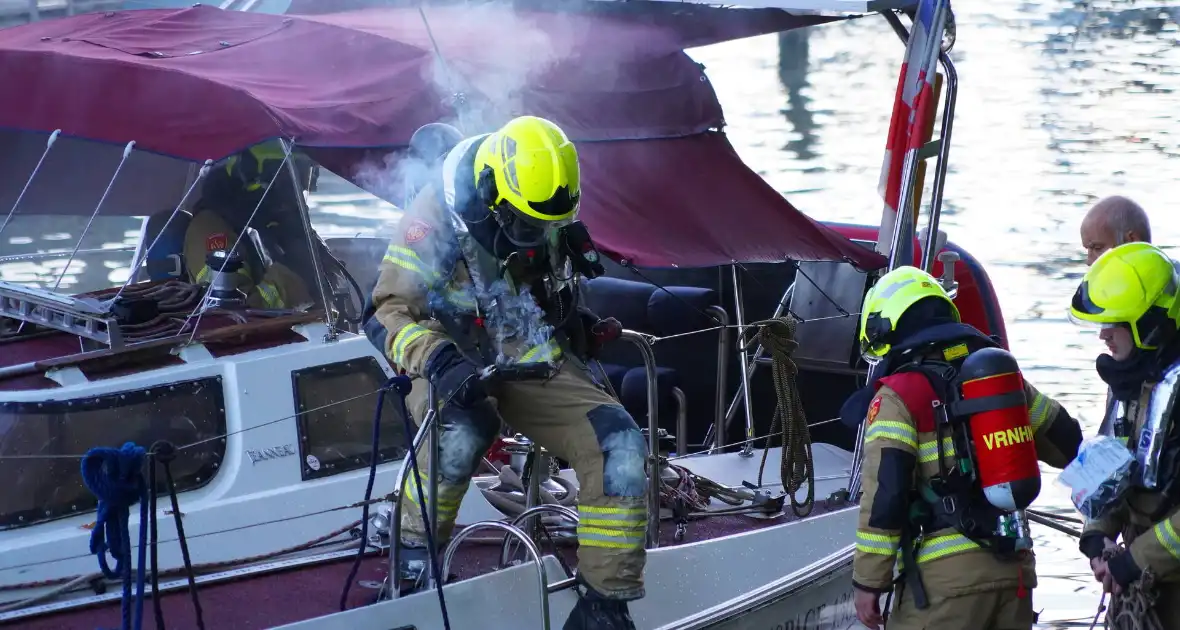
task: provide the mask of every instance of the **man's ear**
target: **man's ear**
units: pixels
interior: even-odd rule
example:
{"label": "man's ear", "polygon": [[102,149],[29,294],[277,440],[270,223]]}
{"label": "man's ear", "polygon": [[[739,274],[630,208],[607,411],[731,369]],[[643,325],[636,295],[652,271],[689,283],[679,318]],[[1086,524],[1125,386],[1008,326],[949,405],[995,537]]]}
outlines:
{"label": "man's ear", "polygon": [[1143,237],[1132,230],[1127,230],[1124,235],[1123,234],[1124,238],[1121,244],[1129,243],[1134,242],[1139,242],[1143,241]]}

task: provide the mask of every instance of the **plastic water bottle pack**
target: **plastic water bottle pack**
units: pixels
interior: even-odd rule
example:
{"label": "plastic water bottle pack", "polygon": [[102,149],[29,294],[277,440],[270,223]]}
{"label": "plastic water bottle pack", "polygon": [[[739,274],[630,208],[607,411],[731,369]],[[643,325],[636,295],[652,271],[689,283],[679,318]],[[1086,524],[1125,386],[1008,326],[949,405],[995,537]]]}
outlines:
{"label": "plastic water bottle pack", "polygon": [[1080,513],[1088,520],[1100,518],[1114,508],[1130,486],[1135,460],[1126,446],[1119,439],[1106,435],[1101,435],[1085,439],[1079,449],[1078,456],[1059,474],[1058,481],[1071,489],[1071,500]]}

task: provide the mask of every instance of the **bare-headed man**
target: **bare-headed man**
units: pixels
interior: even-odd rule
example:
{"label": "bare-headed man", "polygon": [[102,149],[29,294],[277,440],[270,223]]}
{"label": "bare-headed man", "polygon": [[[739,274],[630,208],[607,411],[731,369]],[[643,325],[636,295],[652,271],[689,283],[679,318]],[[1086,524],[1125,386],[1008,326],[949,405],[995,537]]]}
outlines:
{"label": "bare-headed man", "polygon": [[1093,206],[1082,221],[1080,232],[1082,243],[1087,252],[1086,265],[1091,265],[1107,250],[1129,242],[1152,242],[1149,221],[1145,212],[1137,203],[1125,197],[1119,196],[1111,196],[1103,199]]}

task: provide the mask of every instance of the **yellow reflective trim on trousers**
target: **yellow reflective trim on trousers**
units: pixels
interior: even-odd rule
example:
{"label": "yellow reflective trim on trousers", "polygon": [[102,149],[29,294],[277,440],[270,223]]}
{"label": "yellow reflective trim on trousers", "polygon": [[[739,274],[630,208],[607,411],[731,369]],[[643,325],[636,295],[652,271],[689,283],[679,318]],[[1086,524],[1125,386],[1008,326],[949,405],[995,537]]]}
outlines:
{"label": "yellow reflective trim on trousers", "polygon": [[609,529],[583,526],[579,524],[577,528],[578,541],[581,546],[610,548],[617,549],[637,549],[644,547],[645,535],[645,525],[626,529]]}
{"label": "yellow reflective trim on trousers", "polygon": [[1161,545],[1165,548],[1174,559],[1180,560],[1180,537],[1169,520],[1164,520],[1153,527],[1156,538]]}
{"label": "yellow reflective trim on trousers", "polygon": [[579,520],[577,529],[579,544],[583,546],[618,549],[637,549],[644,547],[647,516],[646,507],[618,507],[578,506]]}
{"label": "yellow reflective trim on trousers", "polygon": [[[937,439],[921,442],[918,447],[919,452],[918,457],[918,462],[923,463],[936,462],[938,459],[938,442]],[[943,445],[943,453],[944,457],[950,457],[955,455],[955,451],[952,437],[946,437],[942,439]]]}
{"label": "yellow reflective trim on trousers", "polygon": [[1038,392],[1029,408],[1029,417],[1031,426],[1034,433],[1039,430],[1042,424],[1047,420],[1048,404],[1048,398]]}
{"label": "yellow reflective trim on trousers", "polygon": [[[465,488],[454,486],[444,486],[440,484],[438,500],[438,513],[440,520],[449,521],[453,520],[457,515],[462,499],[465,494]],[[412,477],[408,474],[403,483],[402,494],[416,507],[421,507],[418,498],[418,486],[412,482]],[[429,493],[427,481],[420,473],[417,478],[421,484],[422,493],[425,498]]]}
{"label": "yellow reflective trim on trousers", "polygon": [[978,544],[959,534],[950,534],[929,538],[924,540],[917,554],[917,560],[919,564],[956,554],[980,548]]}
{"label": "yellow reflective trim on trousers", "polygon": [[605,507],[599,506],[579,505],[577,509],[579,513],[585,512],[586,513],[600,515],[638,515],[641,519],[646,520],[646,507]]}
{"label": "yellow reflective trim on trousers", "polygon": [[523,355],[520,360],[522,363],[537,362],[550,362],[555,361],[562,356],[561,349],[551,340],[532,348]]}
{"label": "yellow reflective trim on trousers", "polygon": [[430,333],[430,330],[418,324],[408,324],[399,330],[393,341],[392,348],[392,361],[396,364],[401,365],[405,363],[405,353],[408,346],[415,341]]}
{"label": "yellow reflective trim on trousers", "polygon": [[870,425],[865,437],[866,442],[878,439],[889,439],[897,441],[917,449],[917,431],[912,425],[902,422],[877,420]]}
{"label": "yellow reflective trim on trousers", "polygon": [[646,510],[642,508],[638,513],[618,514],[590,513],[584,514],[585,510],[579,507],[579,524],[590,526],[609,527],[644,527],[647,519]]}
{"label": "yellow reflective trim on trousers", "polygon": [[857,550],[867,553],[891,556],[895,555],[900,545],[900,535],[889,535],[860,531],[858,530],[856,534],[857,541],[856,546]]}

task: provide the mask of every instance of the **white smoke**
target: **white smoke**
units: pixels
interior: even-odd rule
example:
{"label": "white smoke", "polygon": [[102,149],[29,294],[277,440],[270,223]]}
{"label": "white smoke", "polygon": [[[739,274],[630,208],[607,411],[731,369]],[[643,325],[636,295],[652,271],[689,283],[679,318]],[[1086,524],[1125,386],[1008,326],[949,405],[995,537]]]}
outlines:
{"label": "white smoke", "polygon": [[[430,44],[434,59],[427,77],[444,94],[461,101],[453,104],[459,115],[453,120],[444,121],[456,126],[466,135],[492,132],[513,117],[537,113],[526,110],[522,91],[562,63],[575,57],[577,25],[568,15],[555,11],[547,13],[543,24],[527,14],[518,14],[508,2],[464,3],[461,27],[453,24],[453,10],[445,13],[447,31],[468,33],[468,41],[461,44],[467,50],[477,46],[477,55],[463,55],[467,59],[459,60],[448,54],[448,42],[440,38]],[[424,14],[426,23],[436,35],[445,14],[426,8]]]}
{"label": "white smoke", "polygon": [[[556,12],[548,14],[543,26],[526,14],[518,14],[509,3],[494,2],[466,2],[459,13],[454,5],[437,8],[423,7],[417,19],[422,20],[422,30],[434,34],[423,38],[419,45],[426,47],[433,60],[426,68],[423,78],[434,86],[454,115],[439,121],[454,126],[466,137],[494,131],[513,117],[538,113],[527,110],[523,94],[524,89],[563,62],[575,58],[576,22],[567,15]],[[379,161],[362,165],[355,174],[356,183],[402,208],[415,190],[438,174],[438,165],[414,158],[406,151],[400,151]]]}
{"label": "white smoke", "polygon": [[[527,14],[518,14],[509,3],[467,1],[458,12],[455,5],[436,8],[423,7],[424,13],[416,16],[435,39],[425,38],[419,44],[427,47],[433,59],[423,78],[433,85],[455,115],[440,121],[458,128],[464,137],[492,132],[515,116],[540,114],[527,108],[524,91],[560,64],[575,57],[577,22],[559,12],[547,13],[543,28]],[[505,281],[495,278],[479,278],[475,283],[475,296],[497,346],[515,339],[530,347],[549,342],[554,331],[525,287],[516,295]],[[357,184],[406,210],[410,199],[426,182],[439,182],[441,162],[428,162],[403,150],[378,162],[363,165],[355,174]],[[450,261],[456,260],[458,244],[453,242],[454,251],[432,251],[428,258],[437,267],[431,271],[446,277],[452,272]],[[431,307],[445,307],[446,297],[437,293],[430,298]],[[404,237],[390,225],[390,236],[398,243]]]}

